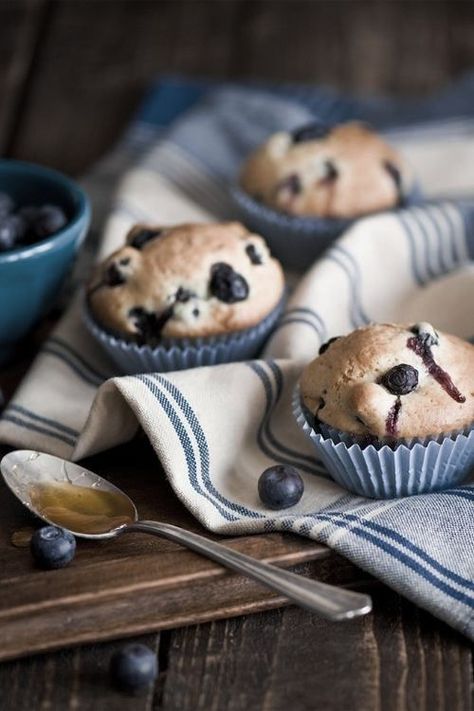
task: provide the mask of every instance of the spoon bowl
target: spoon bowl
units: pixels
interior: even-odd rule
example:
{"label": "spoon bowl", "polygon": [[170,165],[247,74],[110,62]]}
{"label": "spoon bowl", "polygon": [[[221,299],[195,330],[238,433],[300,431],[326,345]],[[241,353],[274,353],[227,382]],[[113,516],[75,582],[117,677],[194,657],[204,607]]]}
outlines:
{"label": "spoon bowl", "polygon": [[[5,455],[1,462],[1,472],[7,485],[15,496],[34,514],[51,525],[58,525],[70,531],[76,537],[91,539],[104,539],[116,537],[120,529],[138,520],[138,514],[135,504],[124,492],[105,479],[78,465],[48,454],[29,450],[18,450]],[[74,505],[78,506],[82,516],[68,519],[68,525],[64,525],[64,515],[57,515],[61,502],[64,507]],[[127,521],[120,522],[113,514],[113,506]],[[102,516],[101,526],[98,520],[97,506],[101,513],[107,512],[108,516]],[[88,527],[87,531],[77,527],[79,522]],[[107,528],[105,517],[110,521],[110,528]],[[46,500],[50,506],[39,505]],[[50,491],[50,496],[43,496],[46,491]]]}
{"label": "spoon bowl", "polygon": [[331,620],[344,620],[368,613],[373,608],[370,596],[312,580],[253,558],[215,541],[173,525],[162,522],[139,520],[136,507],[129,497],[113,484],[78,465],[44,453],[27,450],[19,450],[6,455],[0,463],[0,467],[4,480],[14,495],[34,514],[49,524],[61,526],[78,537],[97,540],[114,538],[123,534],[137,532],[163,537],[178,543],[233,570],[256,580],[296,604]]}

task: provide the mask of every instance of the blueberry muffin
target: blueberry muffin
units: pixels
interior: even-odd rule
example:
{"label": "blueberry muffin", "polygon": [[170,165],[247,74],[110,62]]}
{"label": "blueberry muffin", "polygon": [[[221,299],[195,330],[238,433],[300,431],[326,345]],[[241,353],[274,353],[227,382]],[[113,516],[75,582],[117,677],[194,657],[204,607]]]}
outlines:
{"label": "blueberry muffin", "polygon": [[332,339],[321,347],[319,356],[306,367],[300,380],[300,391],[303,404],[316,423],[324,423],[340,431],[359,436],[369,436],[377,438],[405,438],[433,436],[468,427],[474,420],[474,346],[454,336],[437,331],[427,322],[414,325],[378,324],[358,329],[346,336]]}
{"label": "blueberry muffin", "polygon": [[138,224],[126,236],[126,244],[98,266],[88,288],[88,306],[94,318],[104,329],[125,339],[154,346],[162,339],[203,338],[236,332],[251,328],[264,319],[281,302],[284,291],[284,279],[280,264],[272,258],[264,241],[260,236],[250,233],[239,223],[218,224],[185,224],[169,227]]}
{"label": "blueberry muffin", "polygon": [[291,215],[312,217],[349,219],[373,212],[389,209],[399,206],[412,189],[412,178],[409,170],[399,154],[366,125],[354,121],[329,128],[317,123],[305,126],[293,132],[279,132],[273,135],[247,159],[241,172],[240,183],[244,191],[255,199],[274,209]]}

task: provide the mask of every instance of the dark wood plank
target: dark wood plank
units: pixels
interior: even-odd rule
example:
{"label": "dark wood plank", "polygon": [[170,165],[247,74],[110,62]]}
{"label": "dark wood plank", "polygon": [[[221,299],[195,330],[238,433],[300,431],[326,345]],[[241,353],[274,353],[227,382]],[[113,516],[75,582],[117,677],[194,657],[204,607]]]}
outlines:
{"label": "dark wood plank", "polygon": [[[63,711],[76,709],[83,711],[149,711],[162,679],[157,683],[156,690],[153,686],[138,696],[129,696],[114,689],[109,678],[109,665],[112,655],[122,646],[124,642],[115,642],[50,654],[0,665],[0,708],[4,711],[26,711],[48,709],[55,711]],[[151,634],[133,640],[147,645],[158,654],[160,641],[159,634]]]}
{"label": "dark wood plank", "polygon": [[166,711],[196,711],[214,709],[233,711],[261,709],[303,711],[312,709],[366,711],[470,711],[471,651],[467,640],[387,589],[381,586],[373,590],[375,609],[372,615],[343,623],[330,623],[299,609],[292,607],[238,620],[228,620],[180,630],[172,634],[162,708]]}
{"label": "dark wood plank", "polygon": [[[73,173],[80,172],[116,141],[135,110],[144,93],[158,73],[165,71],[178,71],[207,74],[212,67],[211,75],[225,76],[230,45],[228,41],[233,25],[235,2],[152,2],[144,0],[102,2],[76,1],[52,3],[49,25],[35,59],[36,69],[22,116],[18,116],[18,128],[9,146],[9,155],[46,163]],[[209,31],[214,39],[209,42]]]}
{"label": "dark wood plank", "polygon": [[[35,570],[28,549],[12,545],[12,535],[33,524],[33,518],[2,484],[0,491],[0,622],[1,632],[0,659],[96,640],[101,640],[253,612],[286,604],[286,600],[269,592],[264,588],[168,541],[140,534],[125,536],[115,541],[99,543],[80,541],[74,563],[63,570],[46,572]],[[143,437],[132,443],[94,458],[84,464],[104,475],[130,494],[144,518],[168,521],[209,535],[183,507],[171,490],[147,440]],[[255,557],[288,567],[302,574],[339,584],[351,584],[368,576],[320,544],[290,534],[274,534],[223,539],[225,544]]]}
{"label": "dark wood plank", "polygon": [[0,154],[6,150],[17,120],[21,112],[22,99],[27,89],[28,79],[31,73],[36,44],[41,33],[44,19],[45,0],[18,0],[14,2],[0,0],[0,93],[1,99],[0,122]]}
{"label": "dark wood plank", "polygon": [[[116,142],[151,81],[164,71],[224,79],[256,79],[299,81],[332,85],[351,91],[386,91],[415,96],[435,89],[474,65],[474,3],[451,0],[420,0],[414,4],[402,1],[350,0],[232,0],[209,2],[205,0],[137,0],[53,2],[47,0],[48,20],[34,56],[34,69],[7,148],[10,155],[47,163],[73,173],[81,172]],[[0,41],[6,31],[0,24]]]}

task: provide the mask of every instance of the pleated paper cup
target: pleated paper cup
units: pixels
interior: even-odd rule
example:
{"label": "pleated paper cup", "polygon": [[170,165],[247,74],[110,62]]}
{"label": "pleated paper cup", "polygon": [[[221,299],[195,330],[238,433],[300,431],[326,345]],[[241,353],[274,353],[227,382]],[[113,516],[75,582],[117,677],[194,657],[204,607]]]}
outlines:
{"label": "pleated paper cup", "polygon": [[190,339],[164,339],[158,346],[140,345],[132,341],[128,341],[110,333],[100,327],[93,317],[84,298],[82,313],[83,320],[88,330],[117,366],[118,373],[131,375],[141,373],[166,372],[252,359],[258,356],[275,327],[283,311],[285,301],[284,297],[267,317],[254,327],[241,331],[215,337]]}
{"label": "pleated paper cup", "polygon": [[318,457],[323,463],[334,480],[343,487],[360,496],[381,499],[388,499],[432,492],[452,487],[466,478],[474,466],[474,430],[472,426],[466,429],[431,438],[393,441],[368,441],[325,427],[314,429],[308,420],[301,402],[299,387],[296,387],[293,400],[293,412],[298,424],[314,445]]}
{"label": "pleated paper cup", "polygon": [[[286,268],[298,271],[304,271],[346,230],[359,218],[347,219],[307,217],[301,217],[285,214],[269,207],[256,200],[237,185],[233,185],[230,189],[231,196],[242,221],[247,227],[265,238],[273,254]],[[404,200],[402,207],[408,207],[416,204],[420,204],[423,200],[420,189],[416,185]]]}

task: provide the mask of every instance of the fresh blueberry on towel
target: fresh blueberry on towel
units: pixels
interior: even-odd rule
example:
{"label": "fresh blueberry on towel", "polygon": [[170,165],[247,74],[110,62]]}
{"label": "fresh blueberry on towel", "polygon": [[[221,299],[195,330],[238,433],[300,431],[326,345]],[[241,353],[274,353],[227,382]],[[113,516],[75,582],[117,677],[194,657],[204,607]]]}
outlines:
{"label": "fresh blueberry on towel", "polygon": [[304,484],[300,475],[296,469],[288,465],[275,465],[265,470],[261,475],[258,482],[258,492],[261,500],[265,505],[274,510],[283,509],[293,506],[301,499],[304,491]]}
{"label": "fresh blueberry on towel", "polygon": [[10,214],[14,209],[14,202],[12,198],[8,194],[4,192],[0,192],[0,217],[4,217]]}
{"label": "fresh blueberry on towel", "polygon": [[111,678],[115,686],[121,690],[130,693],[135,693],[147,687],[156,679],[158,672],[158,665],[157,658],[153,651],[148,647],[142,644],[133,643],[125,646],[112,656],[110,667]]}
{"label": "fresh blueberry on towel", "polygon": [[413,366],[406,364],[400,364],[392,368],[383,375],[380,382],[389,392],[395,395],[405,395],[413,391],[418,385],[418,371]]}
{"label": "fresh blueberry on towel", "polygon": [[246,299],[249,292],[249,288],[247,282],[243,276],[234,271],[232,267],[225,263],[217,263],[212,266],[211,271],[210,290],[211,294],[221,301],[229,304],[241,301]]}
{"label": "fresh blueberry on towel", "polygon": [[73,535],[69,532],[61,528],[51,525],[39,529],[33,534],[30,545],[32,555],[37,566],[44,569],[55,569],[64,567],[70,563],[74,558],[76,547],[76,541]]}

